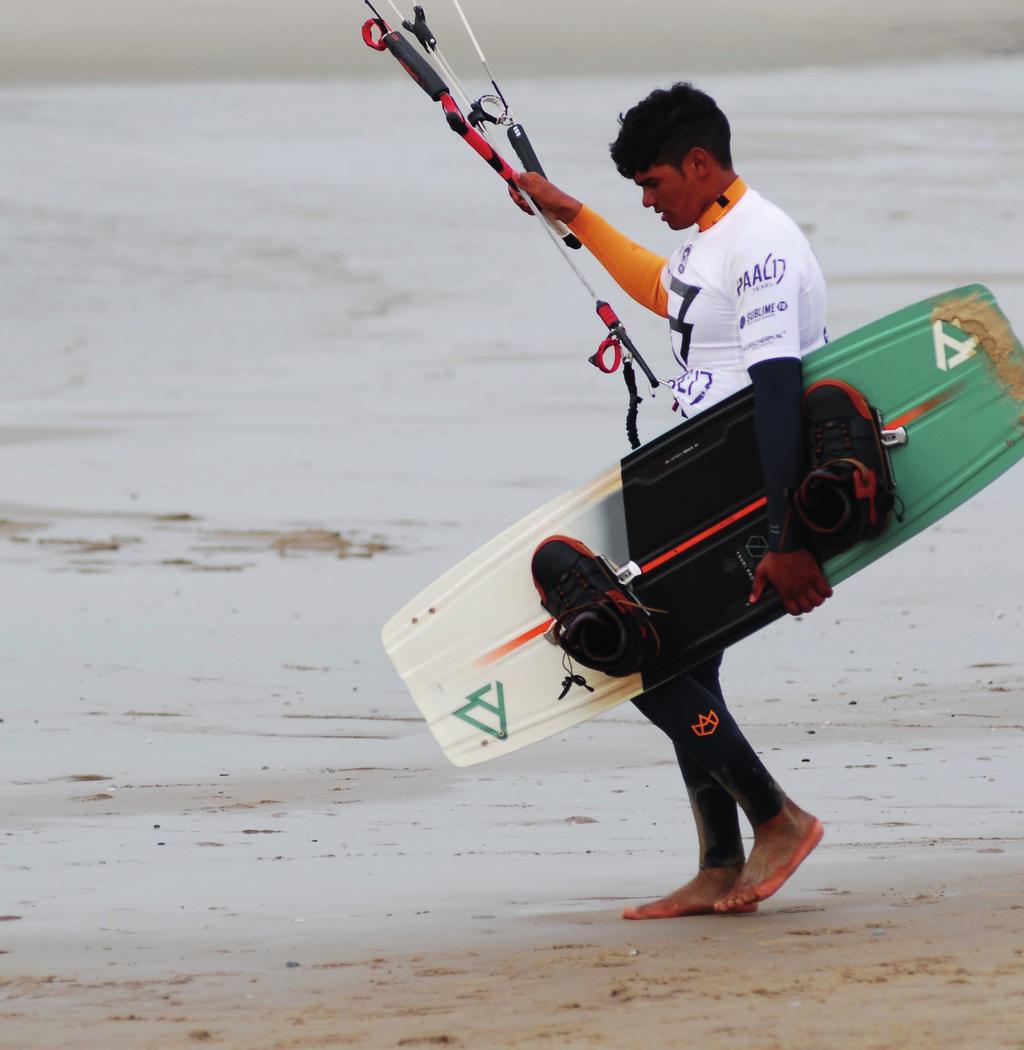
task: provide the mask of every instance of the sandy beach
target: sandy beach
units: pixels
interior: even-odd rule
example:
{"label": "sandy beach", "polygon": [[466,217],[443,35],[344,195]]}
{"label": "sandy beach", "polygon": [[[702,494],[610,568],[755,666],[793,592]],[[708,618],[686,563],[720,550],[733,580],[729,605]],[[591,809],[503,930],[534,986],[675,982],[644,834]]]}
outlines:
{"label": "sandy beach", "polygon": [[[0,607],[2,848],[0,859],[0,1048],[608,1047],[1024,1048],[1024,773],[1024,568],[1018,553],[1024,477],[1017,468],[943,522],[838,589],[822,611],[772,626],[728,653],[723,677],[732,710],[785,788],[826,823],[824,844],[759,914],[641,923],[620,920],[622,907],[662,895],[692,875],[697,842],[670,746],[628,705],[502,761],[459,771],[445,761],[379,646],[379,626],[418,589],[501,528],[624,453],[622,385],[585,364],[600,335],[589,304],[537,230],[501,198],[501,187],[397,73],[392,78],[47,84],[42,73],[0,88],[3,343],[0,370],[0,564],[8,598]],[[990,286],[1019,333],[1024,330],[1024,67],[1007,4],[977,46],[925,50],[908,63],[852,46],[842,60],[738,71],[721,62],[699,78],[732,117],[738,171],[807,230],[829,282],[829,328],[836,335],[922,297],[976,279]],[[625,64],[598,76],[585,64],[507,83],[551,174],[644,244],[667,253],[674,243],[605,160],[616,114],[660,81]],[[668,352],[662,324],[613,295],[648,358]],[[640,410],[644,438],[675,422],[658,401]]]}

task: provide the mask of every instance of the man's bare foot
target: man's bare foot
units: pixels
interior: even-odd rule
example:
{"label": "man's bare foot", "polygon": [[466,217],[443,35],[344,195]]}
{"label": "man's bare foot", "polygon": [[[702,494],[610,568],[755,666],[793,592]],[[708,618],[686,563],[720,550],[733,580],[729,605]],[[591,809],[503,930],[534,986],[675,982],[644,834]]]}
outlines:
{"label": "man's bare foot", "polygon": [[725,895],[715,903],[714,907],[717,912],[730,912],[744,909],[775,894],[818,844],[823,836],[824,828],[820,821],[787,799],[780,813],[754,828],[754,845],[738,879]]}
{"label": "man's bare foot", "polygon": [[[664,898],[638,907],[627,907],[622,914],[624,919],[661,919],[714,913],[717,901],[730,890],[743,870],[742,863],[726,867],[703,869],[689,882]],[[757,903],[729,910],[747,912],[756,911]]]}

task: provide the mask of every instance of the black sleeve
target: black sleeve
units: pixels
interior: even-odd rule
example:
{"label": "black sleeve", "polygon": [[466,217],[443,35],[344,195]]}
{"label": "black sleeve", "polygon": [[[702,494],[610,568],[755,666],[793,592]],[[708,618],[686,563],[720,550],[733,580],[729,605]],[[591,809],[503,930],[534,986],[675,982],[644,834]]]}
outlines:
{"label": "black sleeve", "polygon": [[777,358],[757,363],[749,369],[755,397],[755,428],[768,497],[769,543],[771,551],[788,552],[801,548],[804,544],[798,521],[790,508],[789,496],[799,485],[806,472],[801,408],[803,389],[801,362],[794,358]]}

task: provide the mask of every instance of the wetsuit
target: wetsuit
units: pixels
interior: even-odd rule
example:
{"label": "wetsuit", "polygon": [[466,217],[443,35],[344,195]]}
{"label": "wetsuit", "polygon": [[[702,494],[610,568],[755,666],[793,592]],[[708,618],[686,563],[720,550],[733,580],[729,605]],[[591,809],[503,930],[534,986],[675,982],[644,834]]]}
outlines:
{"label": "wetsuit", "polygon": [[[755,396],[755,424],[769,502],[770,547],[779,552],[800,547],[800,537],[787,511],[786,493],[798,484],[803,471],[800,407],[802,392],[801,357],[826,342],[824,278],[804,234],[788,216],[737,178],[702,216],[686,240],[667,260],[638,246],[585,206],[570,227],[629,295],[668,320],[673,357],[681,371],[669,382],[677,398],[673,408],[689,418],[752,383]],[[736,805],[755,826],[779,812],[785,797],[738,727],[725,705],[719,680],[720,654],[652,689],[634,701],[637,707],[672,739],[697,823],[701,868],[741,863],[744,856]]]}

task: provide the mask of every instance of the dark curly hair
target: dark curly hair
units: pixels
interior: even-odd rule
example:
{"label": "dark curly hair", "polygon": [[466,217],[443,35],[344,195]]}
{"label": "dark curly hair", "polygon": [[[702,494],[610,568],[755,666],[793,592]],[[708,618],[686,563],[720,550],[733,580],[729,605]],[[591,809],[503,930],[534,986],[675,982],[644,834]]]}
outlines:
{"label": "dark curly hair", "polygon": [[619,117],[620,129],[617,137],[610,147],[611,157],[621,175],[628,178],[657,164],[680,164],[691,148],[702,147],[726,169],[731,169],[730,128],[727,118],[717,105],[714,99],[688,82],[680,82],[667,89],[657,89]]}

